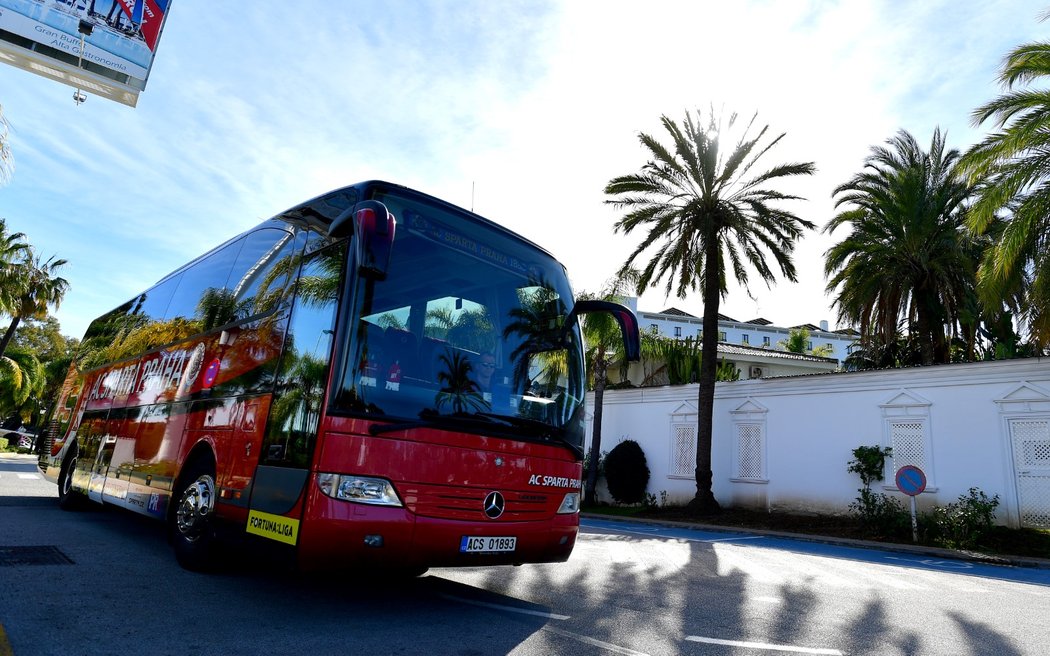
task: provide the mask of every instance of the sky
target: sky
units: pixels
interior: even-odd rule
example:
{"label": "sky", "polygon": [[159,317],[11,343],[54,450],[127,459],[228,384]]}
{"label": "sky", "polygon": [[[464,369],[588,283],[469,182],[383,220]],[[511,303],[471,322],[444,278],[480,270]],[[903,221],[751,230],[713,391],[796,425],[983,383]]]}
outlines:
{"label": "sky", "polygon": [[[134,109],[95,96],[75,106],[71,87],[0,64],[0,105],[9,124],[14,173],[0,192],[0,213],[11,231],[23,231],[41,255],[63,257],[70,288],[56,315],[66,336],[81,337],[89,322],[197,255],[291,206],[340,186],[378,178],[419,189],[490,218],[546,248],[566,266],[575,291],[598,291],[642,239],[612,231],[622,212],[605,202],[604,186],[611,178],[638,171],[647,161],[638,133],[669,142],[659,117],[681,120],[687,111],[737,113],[786,136],[768,156],[768,163],[813,161],[818,174],[778,185],[778,190],[805,197],[785,207],[818,225],[797,244],[797,284],[781,279],[770,289],[752,272],[749,290],[731,285],[720,312],[741,321],[762,316],[783,327],[826,320],[838,328],[832,295],[825,293],[824,252],[846,234],[820,232],[835,213],[833,190],[860,171],[870,150],[904,128],[927,147],[936,127],[946,130],[950,147],[966,150],[992,127],[971,125],[971,111],[1001,93],[996,74],[1007,51],[1022,43],[1045,39],[1050,23],[1039,22],[1045,1],[906,1],[827,0],[646,2],[485,0],[209,3],[173,0],[147,86]],[[663,283],[640,297],[639,310],[656,311],[672,306],[700,316],[701,296],[665,297]]]}

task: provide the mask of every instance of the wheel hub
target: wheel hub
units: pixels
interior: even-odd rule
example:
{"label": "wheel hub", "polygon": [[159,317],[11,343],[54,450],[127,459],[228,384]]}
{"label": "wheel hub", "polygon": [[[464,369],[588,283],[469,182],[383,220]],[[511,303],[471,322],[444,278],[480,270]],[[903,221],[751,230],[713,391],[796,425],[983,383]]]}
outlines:
{"label": "wheel hub", "polygon": [[179,531],[185,539],[192,541],[198,538],[206,525],[214,508],[214,479],[209,475],[202,475],[185,489],[179,502],[176,512],[176,523]]}

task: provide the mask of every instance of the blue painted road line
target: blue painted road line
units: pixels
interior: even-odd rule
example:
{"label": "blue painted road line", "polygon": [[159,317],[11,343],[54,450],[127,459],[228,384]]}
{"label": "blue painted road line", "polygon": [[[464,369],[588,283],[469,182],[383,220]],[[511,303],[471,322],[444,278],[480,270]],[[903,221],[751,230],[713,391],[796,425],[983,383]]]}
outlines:
{"label": "blue painted road line", "polygon": [[970,576],[1046,586],[1050,586],[1050,569],[1003,565],[893,550],[889,548],[863,547],[821,542],[820,538],[800,539],[740,532],[642,524],[626,521],[586,518],[581,518],[581,529],[611,532],[630,535],[720,544],[729,543],[754,548],[775,549],[808,555],[932,571],[948,572]]}

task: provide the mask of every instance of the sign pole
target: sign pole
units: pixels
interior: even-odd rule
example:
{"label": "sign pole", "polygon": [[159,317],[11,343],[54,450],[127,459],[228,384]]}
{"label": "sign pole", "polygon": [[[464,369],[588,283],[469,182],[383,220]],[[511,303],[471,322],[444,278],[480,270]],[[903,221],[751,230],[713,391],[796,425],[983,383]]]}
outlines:
{"label": "sign pole", "polygon": [[912,527],[913,542],[918,542],[917,518],[916,511],[916,501],[915,496],[910,496],[911,523]]}
{"label": "sign pole", "polygon": [[918,542],[918,537],[916,503],[916,496],[920,494],[925,490],[927,482],[925,474],[922,470],[914,466],[908,465],[900,468],[896,473],[895,481],[899,490],[906,495],[910,497],[910,506],[913,542]]}

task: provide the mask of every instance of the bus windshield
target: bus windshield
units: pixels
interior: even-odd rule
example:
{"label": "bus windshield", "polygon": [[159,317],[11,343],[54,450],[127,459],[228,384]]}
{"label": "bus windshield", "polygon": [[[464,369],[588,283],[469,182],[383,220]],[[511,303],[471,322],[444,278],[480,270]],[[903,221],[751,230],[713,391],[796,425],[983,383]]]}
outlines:
{"label": "bus windshield", "polygon": [[545,252],[495,226],[452,208],[390,191],[375,196],[396,216],[397,224],[388,275],[380,280],[362,275],[352,279],[347,356],[332,408],[393,422],[446,425],[468,432],[509,434],[524,439],[550,440],[565,443],[578,452],[583,443],[584,361],[578,325],[564,326],[573,300],[563,267]]}

